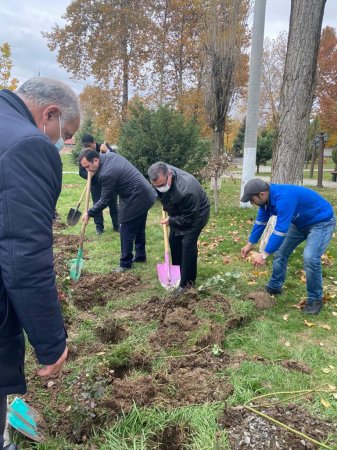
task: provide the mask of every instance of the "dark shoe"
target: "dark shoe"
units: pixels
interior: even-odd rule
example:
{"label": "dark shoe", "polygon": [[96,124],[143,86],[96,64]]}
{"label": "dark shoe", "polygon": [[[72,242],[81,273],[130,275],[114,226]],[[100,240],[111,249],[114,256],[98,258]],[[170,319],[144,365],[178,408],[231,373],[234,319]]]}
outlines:
{"label": "dark shoe", "polygon": [[271,295],[280,295],[282,292],[282,290],[278,290],[270,288],[271,287],[266,286],[265,289],[265,291]]}
{"label": "dark shoe", "polygon": [[119,228],[113,228],[113,231],[117,233],[121,232],[120,231]]}
{"label": "dark shoe", "polygon": [[174,297],[178,297],[184,293],[186,289],[187,288],[183,287],[179,286],[180,287],[175,288],[172,293],[173,298]]}
{"label": "dark shoe", "polygon": [[3,450],[19,450],[19,449],[16,445],[12,443],[13,444],[9,444],[3,447]]}
{"label": "dark shoe", "polygon": [[131,269],[131,267],[129,268],[119,266],[118,268],[117,266],[117,268],[112,271],[116,273],[121,273]]}
{"label": "dark shoe", "polygon": [[96,235],[102,235],[103,234],[104,230],[100,229],[96,229]]}
{"label": "dark shoe", "polygon": [[310,304],[307,303],[303,310],[304,313],[311,314],[319,314],[320,312],[323,307],[323,302],[321,301],[316,301]]}
{"label": "dark shoe", "polygon": [[146,263],[146,258],[144,259],[139,259],[133,258],[132,261],[134,263]]}

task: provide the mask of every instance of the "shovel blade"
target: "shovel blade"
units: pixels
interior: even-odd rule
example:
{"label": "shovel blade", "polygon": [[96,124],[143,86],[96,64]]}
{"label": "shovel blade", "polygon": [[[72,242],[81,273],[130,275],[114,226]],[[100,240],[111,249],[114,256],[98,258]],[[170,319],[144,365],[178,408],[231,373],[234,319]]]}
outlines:
{"label": "shovel blade", "polygon": [[158,278],[162,286],[167,290],[172,290],[178,287],[181,279],[180,270],[180,266],[176,265],[172,265],[165,262],[161,264],[157,264],[157,268]]}
{"label": "shovel blade", "polygon": [[69,272],[70,276],[73,281],[78,281],[81,275],[81,271],[83,267],[84,263],[84,260],[80,257],[78,257],[70,261],[70,268]]}
{"label": "shovel blade", "polygon": [[38,442],[42,442],[46,439],[41,429],[45,429],[46,427],[45,423],[39,414],[35,409],[30,406],[20,398],[16,397],[10,405],[9,404],[7,417],[10,425],[24,435],[33,440]]}
{"label": "shovel blade", "polygon": [[67,224],[71,226],[73,226],[77,224],[82,214],[78,209],[71,208],[67,216]]}

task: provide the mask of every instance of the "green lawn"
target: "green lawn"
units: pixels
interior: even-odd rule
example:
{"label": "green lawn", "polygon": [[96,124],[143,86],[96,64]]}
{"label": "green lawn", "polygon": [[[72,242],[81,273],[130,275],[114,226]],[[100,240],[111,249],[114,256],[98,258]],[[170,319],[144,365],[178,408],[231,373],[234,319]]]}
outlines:
{"label": "green lawn", "polygon": [[[29,399],[41,412],[49,423],[50,435],[46,443],[33,445],[17,434],[15,438],[21,449],[113,449],[118,450],[171,448],[163,446],[165,433],[174,426],[176,434],[181,431],[181,446],[172,448],[209,450],[230,449],[226,433],[217,423],[226,403],[227,407],[241,405],[258,395],[278,392],[314,389],[323,385],[325,392],[318,391],[294,401],[314,416],[337,423],[337,388],[329,387],[337,384],[337,282],[336,267],[337,249],[335,235],[324,260],[324,288],[328,302],[319,317],[306,318],[294,306],[307,295],[302,270],[302,248],[297,249],[291,260],[284,292],[271,309],[257,310],[251,301],[244,300],[247,293],[264,287],[270,273],[271,263],[261,270],[254,269],[249,262],[241,260],[240,249],[245,243],[256,214],[255,208],[239,209],[240,180],[223,180],[220,198],[221,206],[217,216],[212,212],[210,220],[200,239],[197,297],[186,315],[186,305],[182,304],[178,313],[187,320],[193,315],[196,325],[187,329],[185,341],[180,345],[155,345],[166,336],[159,333],[163,326],[161,308],[174,308],[174,301],[158,282],[155,265],[164,259],[162,232],[159,222],[161,211],[158,203],[150,211],[147,226],[147,242],[148,262],[131,270],[136,286],[133,290],[110,292],[107,303],[80,310],[75,302],[77,289],[67,275],[66,262],[76,256],[76,246],[67,252],[60,245],[55,248],[55,255],[65,255],[64,271],[58,275],[58,285],[67,298],[62,302],[69,333],[69,345],[72,355],[62,376],[49,385],[35,377],[36,363],[30,350],[28,355]],[[93,221],[89,221],[84,248],[85,270],[80,277],[84,293],[86,282],[89,299],[93,273],[105,275],[119,264],[119,236],[113,232],[105,212],[106,231],[102,236],[96,237]],[[200,356],[215,367],[197,368],[200,377],[206,376],[205,389],[214,386],[212,399],[181,401],[187,392],[180,391],[178,371],[183,378],[186,370],[173,365],[186,359],[186,355]],[[64,174],[63,189],[57,207],[61,222],[65,222],[69,208],[75,206],[85,183],[77,174]],[[103,342],[98,339],[99,328],[111,321],[111,327],[125,331],[125,337],[115,342]],[[116,415],[114,403],[124,381],[134,387],[129,396],[130,406]],[[286,369],[281,363],[285,359],[307,364],[311,373]],[[57,235],[79,235],[79,225],[56,230]],[[336,206],[337,190],[327,189],[318,191]],[[63,158],[65,171],[77,171],[67,154]],[[221,394],[221,382],[233,387],[225,401]],[[157,389],[150,403],[143,399],[152,385]],[[127,369],[126,375],[112,383],[116,372]],[[148,362],[141,365],[134,363],[136,354]],[[227,363],[220,363],[219,352],[228,358]],[[152,304],[153,313],[142,319],[146,307],[147,315]],[[207,369],[212,376],[207,380]],[[105,295],[97,289],[96,295]],[[330,438],[329,445],[337,442]],[[285,399],[282,394],[274,398]]]}

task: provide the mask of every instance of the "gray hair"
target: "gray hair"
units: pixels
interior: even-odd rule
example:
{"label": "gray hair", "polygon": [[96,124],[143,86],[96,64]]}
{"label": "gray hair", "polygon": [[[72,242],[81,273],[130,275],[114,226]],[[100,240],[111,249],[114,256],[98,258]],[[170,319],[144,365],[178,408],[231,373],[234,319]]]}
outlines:
{"label": "gray hair", "polygon": [[168,172],[169,168],[168,167],[165,163],[161,162],[156,162],[150,166],[148,170],[148,174],[150,181],[155,181],[160,177],[158,176],[162,175],[166,176]]}
{"label": "gray hair", "polygon": [[29,80],[22,84],[20,88],[15,92],[20,96],[24,97],[25,99],[30,100],[35,104],[41,106],[47,106],[51,104],[57,105],[60,109],[62,114],[61,117],[62,124],[71,122],[80,117],[80,110],[78,98],[72,89],[64,83],[54,79],[43,77],[36,77]]}

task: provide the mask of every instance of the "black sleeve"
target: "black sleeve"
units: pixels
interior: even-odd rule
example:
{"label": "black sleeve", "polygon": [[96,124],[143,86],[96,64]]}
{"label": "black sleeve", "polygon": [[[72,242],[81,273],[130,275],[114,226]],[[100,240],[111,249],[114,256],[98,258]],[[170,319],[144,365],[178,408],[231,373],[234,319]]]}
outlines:
{"label": "black sleeve", "polygon": [[192,193],[185,196],[182,201],[182,207],[180,215],[170,216],[169,220],[169,224],[177,228],[185,229],[187,228],[191,228],[194,224],[199,215],[199,197]]}

